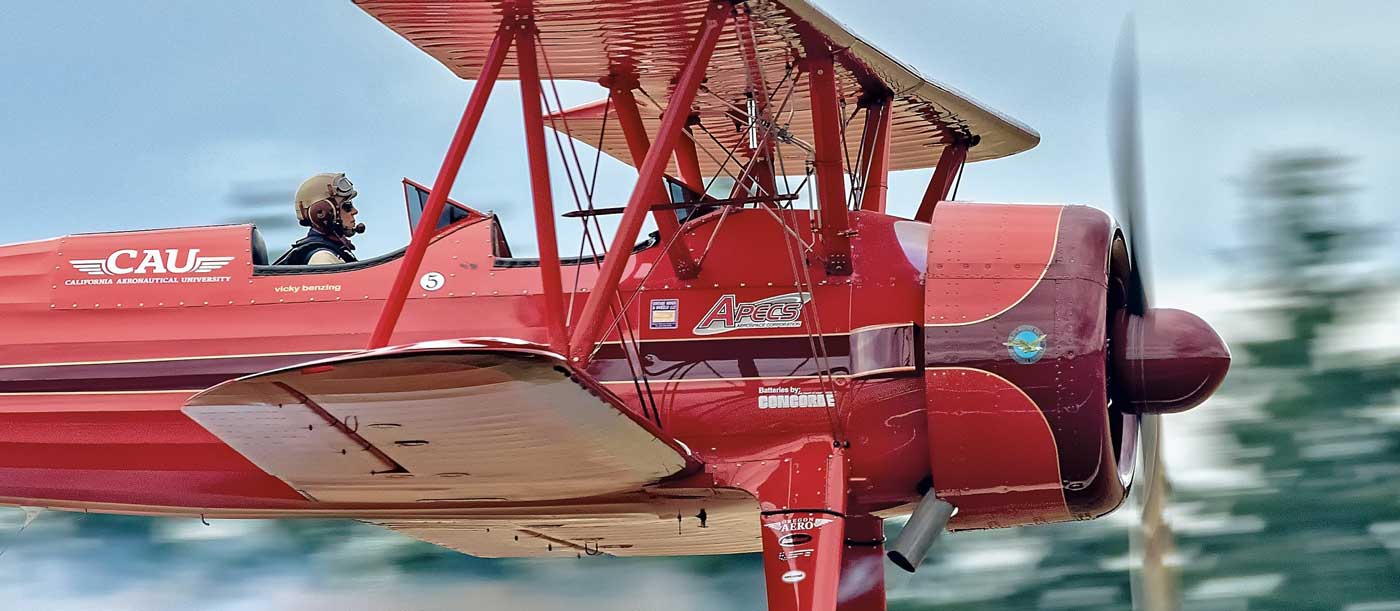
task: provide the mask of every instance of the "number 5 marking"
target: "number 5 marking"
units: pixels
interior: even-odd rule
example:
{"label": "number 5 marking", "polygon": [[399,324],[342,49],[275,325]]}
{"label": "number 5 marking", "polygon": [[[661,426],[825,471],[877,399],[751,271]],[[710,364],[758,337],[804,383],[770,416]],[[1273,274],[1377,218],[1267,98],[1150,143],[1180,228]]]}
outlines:
{"label": "number 5 marking", "polygon": [[435,272],[430,272],[423,275],[420,279],[419,283],[421,288],[430,292],[439,290],[445,285],[445,278],[441,273]]}

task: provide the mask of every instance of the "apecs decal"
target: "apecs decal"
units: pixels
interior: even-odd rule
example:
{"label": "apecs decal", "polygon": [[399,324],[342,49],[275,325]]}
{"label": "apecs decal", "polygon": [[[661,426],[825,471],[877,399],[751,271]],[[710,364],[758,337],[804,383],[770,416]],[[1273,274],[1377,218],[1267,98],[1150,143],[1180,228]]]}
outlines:
{"label": "apecs decal", "polygon": [[750,302],[737,302],[736,295],[728,294],[721,296],[693,329],[694,335],[713,335],[741,329],[762,328],[793,328],[802,326],[801,312],[805,304],[811,300],[811,292],[794,292]]}

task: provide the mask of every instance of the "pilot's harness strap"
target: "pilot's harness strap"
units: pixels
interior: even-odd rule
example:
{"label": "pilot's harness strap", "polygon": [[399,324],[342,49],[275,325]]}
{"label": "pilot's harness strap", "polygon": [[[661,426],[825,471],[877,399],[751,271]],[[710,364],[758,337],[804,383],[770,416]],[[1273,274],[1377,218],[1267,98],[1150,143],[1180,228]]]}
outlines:
{"label": "pilot's harness strap", "polygon": [[321,250],[328,250],[347,263],[358,261],[353,254],[342,246],[329,238],[320,234],[312,233],[294,243],[287,252],[280,257],[273,265],[307,265],[314,254]]}

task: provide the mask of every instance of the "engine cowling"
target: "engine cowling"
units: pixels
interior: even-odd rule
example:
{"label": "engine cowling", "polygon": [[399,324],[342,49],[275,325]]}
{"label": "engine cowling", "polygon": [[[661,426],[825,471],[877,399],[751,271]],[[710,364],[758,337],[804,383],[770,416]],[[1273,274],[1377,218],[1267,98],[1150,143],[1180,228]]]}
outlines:
{"label": "engine cowling", "polygon": [[[988,528],[1094,518],[1112,511],[1126,499],[1135,451],[1135,412],[1171,411],[1197,404],[1214,390],[1228,365],[1228,352],[1208,324],[1189,314],[1174,310],[1115,326],[1123,303],[1120,283],[1112,282],[1112,272],[1126,264],[1121,247],[1115,249],[1117,226],[1107,214],[1089,207],[942,203],[933,217],[929,240],[924,309],[924,379],[932,485],[938,496],[958,507],[951,529]],[[1130,411],[1111,405],[1110,378],[1132,396],[1145,398]]]}

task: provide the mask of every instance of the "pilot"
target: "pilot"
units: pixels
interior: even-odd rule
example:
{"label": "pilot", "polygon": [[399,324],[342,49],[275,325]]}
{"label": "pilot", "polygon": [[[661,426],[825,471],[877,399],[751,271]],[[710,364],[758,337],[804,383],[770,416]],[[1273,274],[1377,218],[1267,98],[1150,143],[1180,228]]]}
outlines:
{"label": "pilot", "polygon": [[327,265],[354,262],[352,235],[365,232],[365,224],[356,222],[357,210],[352,200],[358,195],[345,173],[322,173],[310,177],[301,184],[296,193],[294,205],[297,218],[301,225],[309,228],[307,236],[294,243],[274,265]]}

